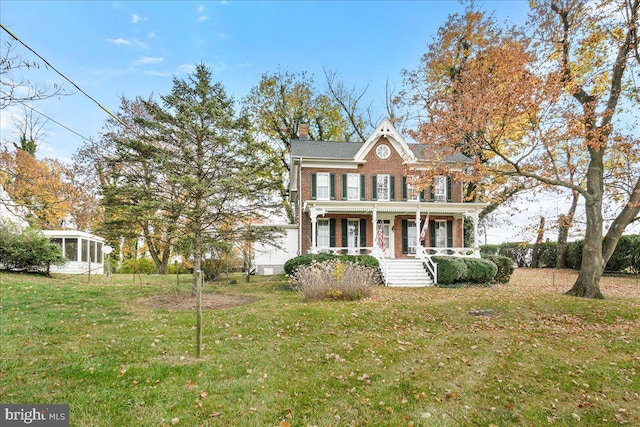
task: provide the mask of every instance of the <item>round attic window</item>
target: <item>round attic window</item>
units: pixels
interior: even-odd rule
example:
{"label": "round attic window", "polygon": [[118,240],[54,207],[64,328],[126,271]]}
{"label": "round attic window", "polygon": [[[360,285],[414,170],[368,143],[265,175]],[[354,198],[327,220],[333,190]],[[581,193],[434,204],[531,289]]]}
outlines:
{"label": "round attic window", "polygon": [[389,146],[385,144],[382,144],[377,147],[376,152],[377,156],[382,159],[385,159],[389,157],[391,153]]}

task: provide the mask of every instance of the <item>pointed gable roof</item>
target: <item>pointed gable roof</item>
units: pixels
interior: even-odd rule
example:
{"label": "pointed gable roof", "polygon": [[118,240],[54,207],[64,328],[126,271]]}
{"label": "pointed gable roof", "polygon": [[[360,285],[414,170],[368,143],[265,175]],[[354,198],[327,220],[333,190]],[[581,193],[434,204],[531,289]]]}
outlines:
{"label": "pointed gable roof", "polygon": [[388,118],[384,118],[368,138],[362,145],[353,159],[358,162],[362,162],[371,149],[374,147],[380,138],[385,137],[400,156],[406,161],[413,162],[416,160],[414,154],[392,123]]}

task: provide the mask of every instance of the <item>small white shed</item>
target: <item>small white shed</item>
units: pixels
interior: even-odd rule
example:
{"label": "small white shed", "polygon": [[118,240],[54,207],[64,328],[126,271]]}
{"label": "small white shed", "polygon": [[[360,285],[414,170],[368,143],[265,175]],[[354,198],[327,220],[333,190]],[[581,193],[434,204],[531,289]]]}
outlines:
{"label": "small white shed", "polygon": [[284,263],[288,260],[297,256],[298,225],[294,224],[278,225],[284,229],[284,234],[280,243],[283,248],[281,249],[268,245],[257,243],[254,248],[255,256],[254,264],[256,268],[256,275],[272,275],[284,272]]}
{"label": "small white shed", "polygon": [[68,261],[64,266],[51,266],[50,273],[76,274],[87,274],[90,270],[92,274],[102,274],[104,265],[103,262],[103,248],[105,239],[85,232],[74,230],[42,230],[43,235],[49,238],[52,242],[57,244],[61,247],[63,255]]}

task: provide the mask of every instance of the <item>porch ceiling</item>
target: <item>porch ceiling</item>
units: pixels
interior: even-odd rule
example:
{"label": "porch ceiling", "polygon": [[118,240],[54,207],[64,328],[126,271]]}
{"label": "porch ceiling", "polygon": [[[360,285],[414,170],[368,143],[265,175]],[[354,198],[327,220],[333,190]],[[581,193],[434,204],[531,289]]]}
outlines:
{"label": "porch ceiling", "polygon": [[375,210],[379,213],[393,213],[399,215],[414,215],[419,208],[421,213],[454,214],[458,215],[480,211],[489,204],[483,203],[454,203],[418,202],[396,201],[392,202],[380,201],[340,201],[330,200],[328,201],[306,200],[303,208],[305,212],[310,212],[311,208],[324,210],[326,214],[337,213],[371,213]]}

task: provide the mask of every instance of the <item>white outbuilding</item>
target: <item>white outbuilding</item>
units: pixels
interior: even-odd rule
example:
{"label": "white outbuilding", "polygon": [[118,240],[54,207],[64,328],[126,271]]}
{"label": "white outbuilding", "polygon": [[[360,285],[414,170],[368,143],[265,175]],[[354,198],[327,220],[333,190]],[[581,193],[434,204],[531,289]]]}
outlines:
{"label": "white outbuilding", "polygon": [[61,247],[63,255],[68,261],[64,266],[51,266],[50,273],[77,274],[85,274],[91,272],[91,274],[102,274],[104,266],[103,261],[103,250],[105,239],[95,235],[86,232],[74,230],[43,230],[42,234]]}

